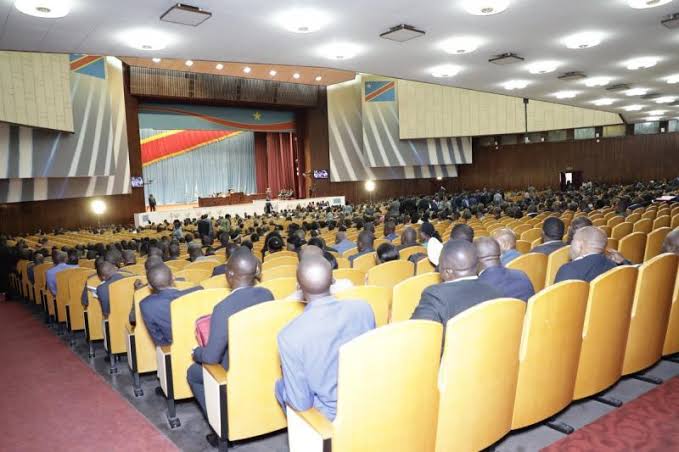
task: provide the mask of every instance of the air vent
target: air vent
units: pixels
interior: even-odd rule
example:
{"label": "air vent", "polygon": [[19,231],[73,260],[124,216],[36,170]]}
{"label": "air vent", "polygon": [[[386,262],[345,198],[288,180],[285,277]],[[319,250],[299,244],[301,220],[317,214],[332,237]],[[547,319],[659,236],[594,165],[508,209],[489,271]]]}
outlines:
{"label": "air vent", "polygon": [[649,93],[640,97],[643,99],[654,99],[662,96],[662,94],[658,93]]}
{"label": "air vent", "polygon": [[571,72],[567,72],[559,76],[558,79],[564,81],[574,81],[583,79],[588,77],[583,72],[577,71],[573,71]]}
{"label": "air vent", "polygon": [[661,22],[662,25],[669,29],[675,29],[679,28],[679,13],[675,13],[668,16],[664,19]]}
{"label": "air vent", "polygon": [[396,26],[392,27],[387,31],[380,34],[382,38],[398,42],[405,42],[425,35],[425,32],[414,27],[406,24],[401,24]]}
{"label": "air vent", "polygon": [[505,53],[503,54],[497,55],[487,61],[493,64],[502,65],[508,65],[523,62],[525,59],[513,53]]}
{"label": "air vent", "polygon": [[617,84],[606,88],[607,91],[614,91],[612,92],[619,91],[628,90],[632,87],[628,84]]}
{"label": "air vent", "polygon": [[194,6],[178,3],[163,14],[159,20],[173,23],[191,26],[197,26],[201,24],[212,16],[212,13],[206,11]]}

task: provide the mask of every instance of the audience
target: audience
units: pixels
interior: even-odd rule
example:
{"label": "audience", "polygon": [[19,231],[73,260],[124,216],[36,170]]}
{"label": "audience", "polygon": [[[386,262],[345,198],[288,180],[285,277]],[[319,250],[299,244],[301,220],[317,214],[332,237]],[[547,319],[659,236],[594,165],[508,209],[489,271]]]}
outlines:
{"label": "audience", "polygon": [[72,268],[77,268],[77,265],[67,264],[68,254],[60,251],[56,251],[53,255],[53,261],[55,265],[46,271],[46,286],[49,290],[53,296],[56,296],[57,289],[56,284],[56,275],[60,272]]}
{"label": "audience", "polygon": [[510,262],[522,254],[516,249],[516,236],[512,230],[507,228],[500,228],[492,232],[493,238],[498,242],[501,252],[500,260],[502,265],[505,266]]}
{"label": "audience", "polygon": [[560,248],[566,245],[562,240],[565,232],[565,225],[561,219],[554,217],[549,217],[543,222],[542,233],[543,244],[533,248],[531,252],[548,255]]}
{"label": "audience", "polygon": [[607,241],[606,235],[601,229],[591,226],[587,226],[577,230],[574,235],[571,245],[570,252],[571,262],[564,264],[558,271],[555,278],[556,283],[567,280],[578,280],[590,282],[598,276],[615,267],[615,263],[606,257],[605,252]]}
{"label": "audience", "polygon": [[508,269],[501,264],[501,251],[500,246],[497,241],[492,238],[486,237],[480,237],[476,239],[475,243],[480,265],[479,281],[493,287],[503,294],[504,297],[521,299],[526,302],[535,292],[533,286],[527,275],[523,272],[518,270]]}

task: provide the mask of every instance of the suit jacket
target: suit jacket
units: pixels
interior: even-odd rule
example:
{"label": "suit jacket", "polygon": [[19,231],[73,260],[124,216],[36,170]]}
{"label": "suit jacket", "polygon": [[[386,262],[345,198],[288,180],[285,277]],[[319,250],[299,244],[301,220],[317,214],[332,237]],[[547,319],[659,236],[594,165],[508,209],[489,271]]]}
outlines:
{"label": "suit jacket", "polygon": [[226,264],[222,264],[213,268],[212,276],[223,275],[226,273]]}
{"label": "suit jacket", "polygon": [[110,313],[110,304],[109,287],[112,283],[129,276],[128,274],[122,274],[118,272],[112,275],[108,280],[103,282],[97,286],[96,291],[97,297],[100,303],[103,316],[107,318]]}
{"label": "suit jacket", "polygon": [[197,225],[197,229],[200,236],[200,237],[207,236],[212,236],[212,225],[209,219],[202,219],[198,221]]}
{"label": "suit jacket", "polygon": [[351,266],[353,267],[354,260],[359,257],[375,251],[374,249],[370,248],[353,255],[348,257]]}
{"label": "suit jacket", "polygon": [[198,363],[214,364],[221,363],[224,368],[228,370],[228,318],[232,315],[240,311],[260,303],[274,300],[274,297],[268,289],[259,287],[244,287],[232,291],[226,298],[216,305],[211,316],[209,337],[206,346],[194,348],[193,357],[194,361]]}
{"label": "suit jacket", "polygon": [[502,293],[496,289],[480,281],[476,277],[466,279],[462,279],[430,286],[423,291],[420,301],[411,318],[416,319],[432,320],[446,325],[447,321],[465,310],[485,301],[503,297]]}
{"label": "suit jacket", "polygon": [[507,265],[510,262],[521,255],[521,254],[518,250],[514,249],[510,249],[502,254],[500,259],[503,266]]}
{"label": "suit jacket", "polygon": [[500,265],[488,268],[481,272],[479,276],[479,281],[493,287],[503,294],[504,297],[515,298],[526,301],[535,294],[531,281],[525,273],[519,270],[509,269]]}
{"label": "suit jacket", "polygon": [[616,267],[615,263],[609,259],[603,254],[593,254],[575,260],[563,265],[556,274],[555,281],[556,283],[568,280],[579,280],[589,282],[607,271]]}
{"label": "suit jacket", "polygon": [[564,242],[559,240],[560,241],[551,241],[547,243],[540,245],[532,249],[531,252],[537,253],[541,253],[547,255],[548,255],[557,250],[567,245]]}
{"label": "suit jacket", "polygon": [[171,317],[171,302],[180,297],[194,291],[202,289],[201,285],[183,290],[179,290],[175,288],[167,288],[151,294],[145,298],[140,303],[140,309],[142,318],[155,345],[160,346],[168,345],[172,343]]}

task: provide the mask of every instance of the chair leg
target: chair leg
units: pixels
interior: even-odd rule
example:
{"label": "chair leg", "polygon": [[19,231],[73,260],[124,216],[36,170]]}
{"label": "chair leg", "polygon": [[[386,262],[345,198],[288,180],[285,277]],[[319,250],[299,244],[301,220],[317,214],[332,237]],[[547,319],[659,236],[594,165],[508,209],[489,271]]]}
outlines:
{"label": "chair leg", "polygon": [[663,360],[668,361],[679,364],[679,353],[671,355],[662,358]]}
{"label": "chair leg", "polygon": [[176,415],[176,411],[175,400],[171,398],[167,398],[167,404],[168,408],[167,417],[170,428],[173,429],[180,427],[181,423],[179,419]]}
{"label": "chair leg", "polygon": [[218,451],[221,452],[228,452],[230,444],[229,443],[228,439],[224,438],[220,438],[219,440]]}
{"label": "chair leg", "polygon": [[652,384],[657,385],[663,384],[663,380],[657,377],[651,375],[634,374],[629,376],[631,378]]}
{"label": "chair leg", "polygon": [[562,422],[556,421],[547,421],[544,425],[552,429],[564,434],[569,435],[575,431],[575,429],[571,426]]}
{"label": "chair leg", "polygon": [[89,345],[88,358],[94,358],[96,353],[94,347],[94,345],[92,341],[88,341]]}
{"label": "chair leg", "polygon": [[141,386],[140,381],[140,376],[138,372],[134,371],[131,373],[133,374],[133,378],[134,396],[137,397],[141,397],[145,394]]}
{"label": "chair leg", "polygon": [[596,396],[591,399],[600,403],[615,407],[617,408],[623,405],[622,401],[614,398],[603,396]]}
{"label": "chair leg", "polygon": [[109,374],[113,375],[118,373],[118,370],[116,362],[116,356],[111,352],[109,352],[110,366]]}

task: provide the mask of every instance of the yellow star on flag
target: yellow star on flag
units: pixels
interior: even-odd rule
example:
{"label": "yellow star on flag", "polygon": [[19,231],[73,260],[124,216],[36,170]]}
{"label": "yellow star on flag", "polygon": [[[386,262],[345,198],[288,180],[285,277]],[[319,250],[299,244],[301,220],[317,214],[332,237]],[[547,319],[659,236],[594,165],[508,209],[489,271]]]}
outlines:
{"label": "yellow star on flag", "polygon": [[262,114],[260,112],[256,112],[253,114],[253,118],[257,121],[261,120]]}

